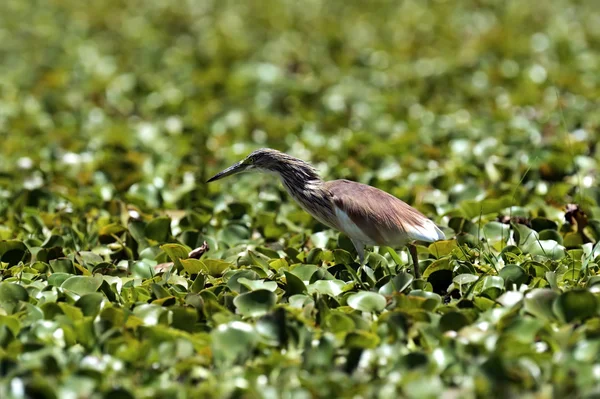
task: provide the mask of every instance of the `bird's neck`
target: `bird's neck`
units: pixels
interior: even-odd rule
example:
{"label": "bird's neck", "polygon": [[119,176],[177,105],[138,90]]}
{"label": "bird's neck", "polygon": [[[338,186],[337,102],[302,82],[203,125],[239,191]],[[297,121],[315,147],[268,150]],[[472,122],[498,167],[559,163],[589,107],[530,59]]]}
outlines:
{"label": "bird's neck", "polygon": [[295,165],[280,169],[278,173],[286,190],[303,209],[321,222],[332,227],[331,219],[335,213],[330,193],[325,187],[324,182],[320,177],[312,166],[307,165]]}

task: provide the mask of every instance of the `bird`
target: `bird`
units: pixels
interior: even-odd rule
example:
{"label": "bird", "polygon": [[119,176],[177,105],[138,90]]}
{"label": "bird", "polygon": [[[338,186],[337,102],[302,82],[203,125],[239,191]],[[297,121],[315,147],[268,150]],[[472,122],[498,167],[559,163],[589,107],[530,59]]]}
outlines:
{"label": "bird", "polygon": [[361,266],[365,264],[365,246],[385,246],[395,248],[408,247],[414,267],[415,278],[420,278],[419,262],[414,241],[432,242],[445,239],[445,235],[437,225],[416,209],[391,194],[372,186],[344,179],[328,181],[323,180],[314,166],[300,159],[271,148],[262,148],[254,151],[242,160],[227,168],[208,179],[207,184],[238,173],[254,171],[273,174],[279,177],[286,191],[304,210],[323,224],[341,232],[350,238],[357,252]]}

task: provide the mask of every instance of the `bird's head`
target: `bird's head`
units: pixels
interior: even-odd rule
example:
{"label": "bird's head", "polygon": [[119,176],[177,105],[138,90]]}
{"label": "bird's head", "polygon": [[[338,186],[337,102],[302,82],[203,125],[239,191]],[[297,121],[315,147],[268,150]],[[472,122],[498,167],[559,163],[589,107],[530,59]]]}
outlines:
{"label": "bird's head", "polygon": [[231,166],[220,172],[208,180],[207,183],[221,179],[231,175],[254,170],[264,172],[272,172],[279,173],[282,169],[298,163],[306,164],[302,161],[279,151],[267,148],[263,148],[254,151],[241,161]]}

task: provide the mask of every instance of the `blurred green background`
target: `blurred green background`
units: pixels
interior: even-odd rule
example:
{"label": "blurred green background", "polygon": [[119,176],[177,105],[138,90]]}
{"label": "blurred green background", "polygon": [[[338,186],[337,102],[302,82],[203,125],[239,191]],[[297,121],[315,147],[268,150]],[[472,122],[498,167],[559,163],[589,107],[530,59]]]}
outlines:
{"label": "blurred green background", "polygon": [[[526,181],[559,182],[576,171],[595,177],[588,158],[598,158],[595,144],[598,127],[600,13],[591,1],[371,1],[181,1],[3,1],[0,7],[0,133],[3,139],[0,167],[15,188],[20,180],[34,184],[43,182],[50,188],[75,197],[92,186],[105,198],[132,196],[148,207],[189,207],[208,193],[203,182],[208,175],[262,146],[274,147],[314,162],[327,179],[343,177],[373,183],[411,202],[447,203],[447,195],[472,184],[469,196],[479,198],[513,190],[529,168]],[[228,192],[250,186],[243,194],[254,198],[261,179],[248,179],[212,189]],[[565,202],[566,187],[544,187],[559,202]]]}
{"label": "blurred green background", "polygon": [[[441,397],[514,397],[527,391],[531,397],[595,397],[598,393],[600,246],[600,192],[598,188],[600,107],[600,9],[596,1],[438,0],[361,1],[81,0],[1,0],[0,5],[0,241],[0,397],[266,397]],[[314,163],[325,179],[346,178],[377,186],[416,206],[443,228],[449,240],[419,248],[424,279],[417,282],[403,269],[407,259],[378,248],[359,271],[349,241],[318,224],[289,198],[272,176],[243,175],[206,186],[205,179],[260,147],[272,147]],[[206,240],[211,249],[201,260],[184,258]],[[570,202],[580,206],[580,213],[564,212]],[[175,260],[172,272],[160,267]]]}

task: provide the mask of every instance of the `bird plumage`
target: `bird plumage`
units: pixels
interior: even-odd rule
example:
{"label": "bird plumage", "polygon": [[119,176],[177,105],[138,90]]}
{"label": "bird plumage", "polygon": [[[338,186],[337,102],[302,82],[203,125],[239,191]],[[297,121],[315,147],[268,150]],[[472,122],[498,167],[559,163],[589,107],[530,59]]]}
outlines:
{"label": "bird plumage", "polygon": [[356,248],[362,263],[364,259],[364,245],[376,245],[396,247],[404,246],[410,241],[417,240],[431,242],[445,238],[443,233],[435,224],[416,209],[390,194],[371,186],[347,180],[323,181],[313,166],[299,159],[272,149],[262,149],[254,152],[241,162],[225,170],[208,181],[213,181],[231,174],[253,169],[277,174],[286,190],[302,208],[325,225],[338,230],[349,236]]}

